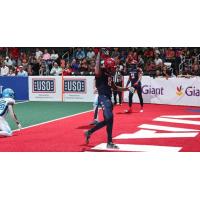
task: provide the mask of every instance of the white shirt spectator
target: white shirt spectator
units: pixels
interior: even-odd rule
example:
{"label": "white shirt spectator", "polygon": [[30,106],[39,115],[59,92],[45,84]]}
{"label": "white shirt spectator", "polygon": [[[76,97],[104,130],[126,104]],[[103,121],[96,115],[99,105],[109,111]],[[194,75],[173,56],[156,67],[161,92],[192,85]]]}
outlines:
{"label": "white shirt spectator", "polygon": [[17,76],[24,77],[28,76],[28,74],[23,68],[23,66],[19,66],[19,73],[18,71]]}
{"label": "white shirt spectator", "polygon": [[162,59],[158,58],[155,58],[154,62],[156,66],[161,66],[163,63]]}
{"label": "white shirt spectator", "polygon": [[56,76],[58,76],[62,74],[62,68],[57,65],[59,64],[55,63],[54,64],[54,65],[52,69],[51,70],[50,74]]}
{"label": "white shirt spectator", "polygon": [[4,64],[7,66],[12,66],[13,65],[12,60],[8,57],[6,57],[6,61],[5,59]]}
{"label": "white shirt spectator", "polygon": [[51,54],[51,59],[53,60],[57,60],[59,56],[57,55],[59,54],[53,53],[55,54]]}
{"label": "white shirt spectator", "polygon": [[87,54],[87,58],[92,59],[95,55],[94,51],[89,51]]}
{"label": "white shirt spectator", "polygon": [[3,76],[7,76],[9,73],[9,68],[5,65],[1,67],[1,71],[0,75]]}
{"label": "white shirt spectator", "polygon": [[41,56],[42,58],[43,52],[39,50],[37,51],[36,52],[36,56],[34,57],[38,60]]}

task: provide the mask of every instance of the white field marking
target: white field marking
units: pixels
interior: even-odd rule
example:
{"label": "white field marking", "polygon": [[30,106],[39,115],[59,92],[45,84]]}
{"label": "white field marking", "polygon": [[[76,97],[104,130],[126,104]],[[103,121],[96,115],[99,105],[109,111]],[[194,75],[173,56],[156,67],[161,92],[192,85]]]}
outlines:
{"label": "white field marking", "polygon": [[157,130],[161,130],[175,132],[186,132],[190,131],[195,132],[200,131],[200,130],[194,129],[179,128],[175,127],[165,126],[156,125],[148,124],[143,124],[137,127],[140,127],[138,128],[150,129]]}
{"label": "white field marking", "polygon": [[105,146],[107,145],[106,143],[102,143],[92,148],[93,150],[97,150],[116,151],[123,151],[144,152],[177,152],[181,150],[183,148],[181,147],[177,147],[163,146],[147,145],[139,145],[123,144],[115,144],[120,148],[118,149],[110,149]]}
{"label": "white field marking", "polygon": [[26,103],[30,101],[23,101],[21,102],[16,102],[15,105],[18,104]]}
{"label": "white field marking", "polygon": [[194,137],[196,136],[200,133],[196,132],[184,132],[168,133],[156,133],[156,131],[150,130],[139,130],[139,131],[132,133],[127,133],[121,134],[114,138],[115,139],[129,139],[146,138],[177,138]]}
{"label": "white field marking", "polygon": [[200,118],[200,115],[172,115],[174,116],[168,115],[164,115],[159,117],[175,118],[181,118],[179,119],[183,118],[182,119],[186,118],[190,119],[188,118]]}
{"label": "white field marking", "polygon": [[176,123],[187,124],[196,125],[200,125],[200,121],[185,120],[179,119],[175,119],[165,118],[159,117],[152,120],[155,121],[165,122]]}
{"label": "white field marking", "polygon": [[[76,116],[83,114],[88,113],[94,110],[88,110],[90,111],[86,111],[79,113],[75,114],[64,117],[59,118],[52,120],[51,120],[44,122],[29,126],[25,127],[22,128],[21,130],[22,130],[34,127],[46,124],[57,121],[64,119],[65,119]],[[12,131],[16,131],[14,132],[19,131],[21,131],[18,129]]]}

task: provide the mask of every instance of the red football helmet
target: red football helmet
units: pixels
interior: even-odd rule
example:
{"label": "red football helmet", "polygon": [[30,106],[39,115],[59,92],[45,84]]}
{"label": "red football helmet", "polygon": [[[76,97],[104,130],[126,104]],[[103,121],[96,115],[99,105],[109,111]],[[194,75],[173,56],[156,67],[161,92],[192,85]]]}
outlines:
{"label": "red football helmet", "polygon": [[114,59],[112,58],[108,58],[104,60],[104,65],[107,70],[111,70],[112,71],[116,69],[116,64]]}

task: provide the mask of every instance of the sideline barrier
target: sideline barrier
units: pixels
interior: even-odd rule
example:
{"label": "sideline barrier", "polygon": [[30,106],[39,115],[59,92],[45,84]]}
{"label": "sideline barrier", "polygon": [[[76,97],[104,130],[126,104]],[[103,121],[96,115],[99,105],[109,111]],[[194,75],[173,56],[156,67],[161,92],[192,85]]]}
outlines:
{"label": "sideline barrier", "polygon": [[1,98],[3,89],[8,88],[10,88],[14,90],[15,94],[15,99],[18,101],[24,101],[29,99],[28,90],[28,77],[16,77],[4,76],[0,76],[0,96]]}
{"label": "sideline barrier", "polygon": [[[29,99],[32,101],[62,101],[62,94],[63,96],[63,101],[74,102],[93,102],[94,98],[94,76],[70,76],[64,77],[64,81],[62,84],[62,77],[46,76],[41,77],[29,77]],[[144,102],[147,103],[163,104],[176,105],[200,106],[200,77],[196,77],[188,79],[186,78],[170,78],[167,80],[164,78],[156,78],[156,79],[147,76],[143,76],[142,81],[142,87]],[[127,102],[128,100],[128,92],[124,92],[124,101]],[[134,98],[134,102],[140,102],[136,93],[133,98]],[[124,76],[124,84],[125,86],[128,79],[128,76]]]}

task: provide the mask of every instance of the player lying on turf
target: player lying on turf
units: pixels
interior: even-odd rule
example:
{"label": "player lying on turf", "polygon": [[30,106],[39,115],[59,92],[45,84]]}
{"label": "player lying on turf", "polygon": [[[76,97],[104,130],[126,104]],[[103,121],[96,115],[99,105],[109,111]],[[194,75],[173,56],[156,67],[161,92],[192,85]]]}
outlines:
{"label": "player lying on turf", "polygon": [[14,91],[12,89],[8,88],[6,89],[4,89],[2,94],[2,98],[0,98],[0,135],[3,136],[12,136],[12,132],[10,127],[7,121],[6,122],[6,118],[8,111],[10,114],[10,115],[17,125],[19,129],[21,129],[21,125],[17,118],[15,113],[13,109],[13,105],[15,104],[14,95]]}
{"label": "player lying on turf", "polygon": [[98,97],[98,102],[102,108],[103,112],[104,120],[95,124],[95,126],[89,130],[85,132],[86,143],[88,144],[91,136],[94,132],[106,126],[107,132],[107,148],[116,149],[118,149],[118,146],[113,143],[112,140],[113,119],[113,107],[111,99],[112,94],[112,90],[123,91],[133,91],[133,87],[127,88],[120,87],[115,85],[113,81],[112,76],[115,72],[116,67],[114,59],[110,58],[107,58],[104,62],[104,66],[100,68],[100,52],[99,52],[96,59],[95,71],[96,87],[98,91],[99,96]]}

